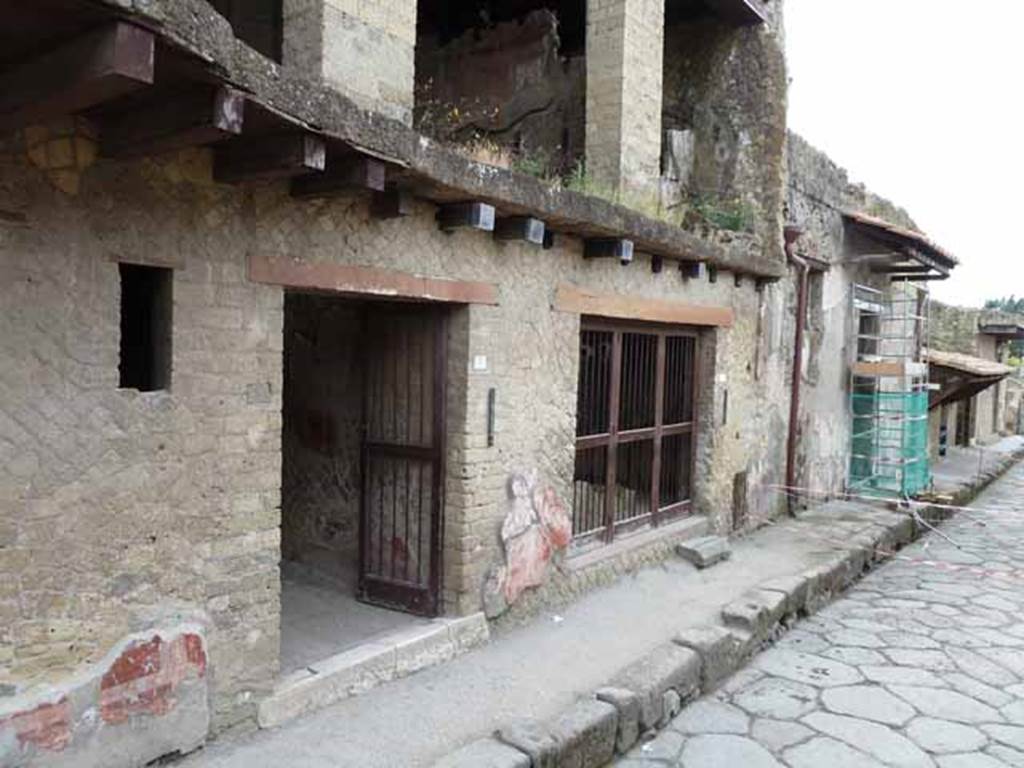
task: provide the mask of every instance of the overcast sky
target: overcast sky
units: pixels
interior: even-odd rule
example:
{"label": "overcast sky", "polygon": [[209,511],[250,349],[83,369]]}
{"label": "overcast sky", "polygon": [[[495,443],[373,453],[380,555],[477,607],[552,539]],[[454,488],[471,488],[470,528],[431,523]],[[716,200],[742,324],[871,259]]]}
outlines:
{"label": "overcast sky", "polygon": [[941,300],[964,305],[979,305],[986,299],[1024,291],[1024,2],[1009,0],[786,0],[785,9],[790,75],[790,127],[848,170],[850,177],[907,209],[922,230],[962,261],[948,281],[933,283],[933,294]]}

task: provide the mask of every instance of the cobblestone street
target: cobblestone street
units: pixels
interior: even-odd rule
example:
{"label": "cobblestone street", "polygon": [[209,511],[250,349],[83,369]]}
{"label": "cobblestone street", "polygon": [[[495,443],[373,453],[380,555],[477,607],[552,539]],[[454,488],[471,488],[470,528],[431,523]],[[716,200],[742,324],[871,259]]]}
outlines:
{"label": "cobblestone street", "polygon": [[1024,464],[1019,464],[972,503],[986,512],[964,511],[941,529],[952,542],[933,532],[864,579],[838,601],[797,626],[714,693],[692,704],[655,738],[615,764],[621,768],[680,766],[687,768],[772,768],[866,768],[874,766],[961,768],[1024,767],[1024,521]]}

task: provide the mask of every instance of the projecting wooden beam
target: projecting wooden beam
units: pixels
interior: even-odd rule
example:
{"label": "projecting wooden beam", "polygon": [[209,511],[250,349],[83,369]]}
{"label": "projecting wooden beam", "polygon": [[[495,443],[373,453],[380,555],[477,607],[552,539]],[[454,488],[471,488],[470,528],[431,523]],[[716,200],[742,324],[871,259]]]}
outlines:
{"label": "projecting wooden beam", "polygon": [[217,87],[190,93],[104,119],[100,125],[100,152],[106,157],[127,157],[157,154],[192,146],[206,145],[241,134],[244,116],[245,96],[240,92],[227,87]]}
{"label": "projecting wooden beam", "polygon": [[587,239],[584,244],[584,257],[588,259],[599,258],[616,258],[624,265],[632,263],[634,255],[634,244],[632,240],[617,238],[606,238],[601,239]]}
{"label": "projecting wooden beam", "polygon": [[328,159],[328,166],[326,172],[301,176],[292,180],[290,191],[293,197],[327,197],[359,190],[383,192],[386,186],[386,165],[379,160],[361,155],[349,155],[341,157]]}
{"label": "projecting wooden beam", "polygon": [[7,129],[72,113],[97,105],[153,83],[154,75],[154,35],[150,32],[124,22],[115,22],[102,27],[47,53],[13,67],[0,75],[0,129]]}
{"label": "projecting wooden beam", "polygon": [[241,139],[220,145],[215,148],[214,167],[214,178],[221,183],[241,183],[247,181],[293,177],[299,175],[324,170],[326,163],[326,146],[323,138],[310,134],[286,134],[247,139]]}
{"label": "projecting wooden beam", "polygon": [[536,245],[544,245],[546,228],[544,222],[536,218],[525,216],[502,217],[496,220],[494,235],[495,239],[505,241],[521,241]]}
{"label": "projecting wooden beam", "polygon": [[404,217],[412,214],[413,208],[413,198],[410,194],[393,183],[382,192],[376,192],[373,196],[370,209],[372,217],[379,219],[390,219]]}
{"label": "projecting wooden beam", "polygon": [[493,206],[485,203],[475,202],[442,205],[436,216],[439,227],[445,231],[450,231],[460,228],[469,228],[489,232],[493,232],[495,228],[495,210]]}
{"label": "projecting wooden beam", "polygon": [[679,263],[679,268],[681,276],[685,280],[695,279],[700,277],[702,272],[703,266],[702,262],[686,262],[684,261]]}

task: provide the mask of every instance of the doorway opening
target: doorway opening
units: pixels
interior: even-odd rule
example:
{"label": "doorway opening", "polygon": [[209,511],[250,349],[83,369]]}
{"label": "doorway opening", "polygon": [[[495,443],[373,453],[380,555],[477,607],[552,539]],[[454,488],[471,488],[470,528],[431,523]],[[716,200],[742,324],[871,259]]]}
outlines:
{"label": "doorway opening", "polygon": [[440,612],[444,432],[446,316],[442,306],[366,301],[317,294],[285,293],[281,519],[281,670],[283,675],[434,616]]}

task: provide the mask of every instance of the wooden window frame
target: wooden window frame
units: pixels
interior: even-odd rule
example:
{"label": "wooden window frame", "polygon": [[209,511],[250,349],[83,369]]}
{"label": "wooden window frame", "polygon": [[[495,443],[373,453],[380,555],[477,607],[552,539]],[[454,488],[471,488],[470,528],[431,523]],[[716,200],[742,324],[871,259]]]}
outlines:
{"label": "wooden window frame", "polygon": [[[650,526],[655,527],[691,513],[696,465],[696,449],[700,379],[700,332],[693,327],[585,318],[581,322],[580,335],[592,331],[612,333],[612,345],[608,392],[608,428],[606,432],[577,436],[575,441],[576,457],[582,451],[605,448],[605,485],[603,517],[603,527],[578,534],[574,531],[574,546],[578,547],[599,540],[609,544],[619,535]],[[656,337],[654,413],[654,426],[619,430],[622,384],[623,336],[629,332]],[[652,443],[650,506],[644,515],[616,522],[614,498],[618,469],[618,446],[647,440]],[[689,421],[664,425],[667,342],[668,337],[685,337],[693,340],[693,359],[689,374],[692,378],[690,389]],[[689,434],[689,480],[686,498],[661,507],[661,462],[664,437]],[[577,501],[574,488],[573,511],[574,527],[577,514]],[[582,415],[577,412],[577,424]]]}

